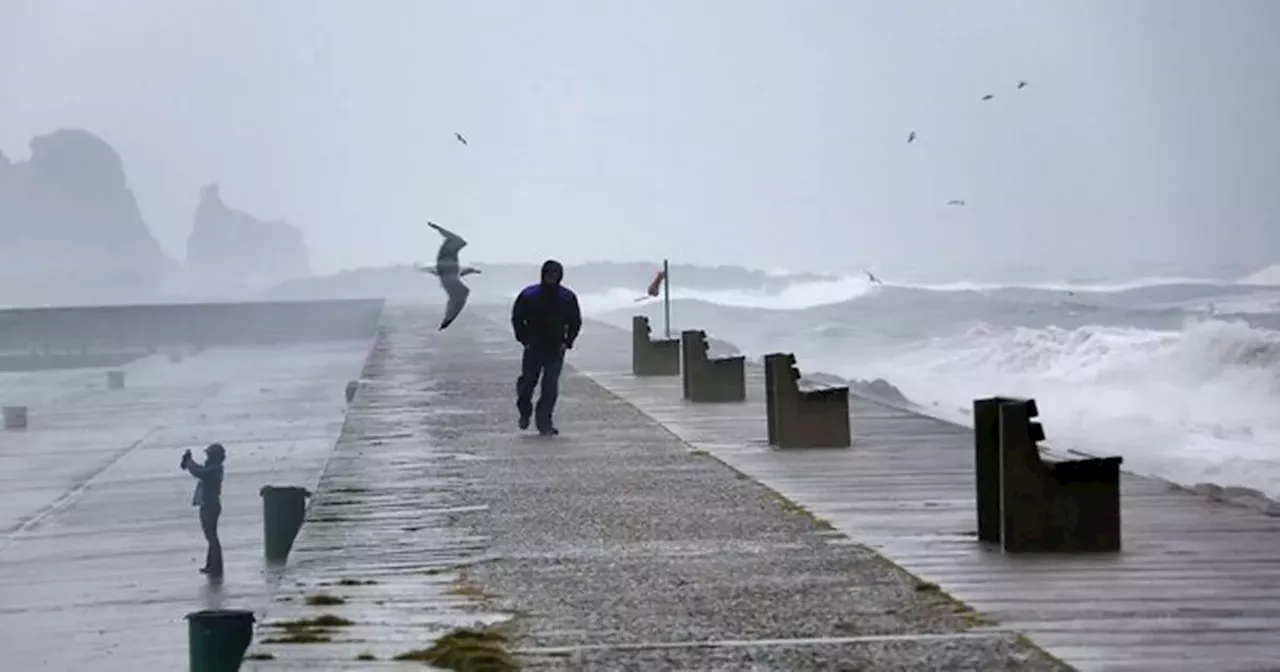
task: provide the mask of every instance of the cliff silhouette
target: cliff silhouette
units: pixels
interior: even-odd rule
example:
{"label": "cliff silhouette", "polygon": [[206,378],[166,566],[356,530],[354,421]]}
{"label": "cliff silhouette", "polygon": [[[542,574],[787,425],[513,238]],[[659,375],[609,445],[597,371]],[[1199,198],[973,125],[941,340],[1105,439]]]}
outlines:
{"label": "cliff silhouette", "polygon": [[243,211],[224,204],[217,183],[211,183],[202,189],[200,201],[195,212],[194,224],[187,243],[187,262],[193,291],[198,294],[227,296],[251,293],[293,279],[309,275],[309,255],[302,231],[286,222],[261,220]]}
{"label": "cliff silhouette", "polygon": [[14,162],[0,154],[0,304],[13,305],[132,302],[158,299],[163,278],[172,269],[142,218],[134,193],[129,188],[120,157],[107,142],[84,130],[64,129],[32,139],[29,160]]}

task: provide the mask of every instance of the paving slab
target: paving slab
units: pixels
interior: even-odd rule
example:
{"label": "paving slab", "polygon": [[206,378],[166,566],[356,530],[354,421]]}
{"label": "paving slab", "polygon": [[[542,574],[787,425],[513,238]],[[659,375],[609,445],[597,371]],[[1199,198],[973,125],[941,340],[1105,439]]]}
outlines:
{"label": "paving slab", "polygon": [[1057,657],[1082,670],[1275,670],[1280,659],[1280,641],[1273,635],[1280,627],[1280,518],[1208,499],[1162,481],[1125,474],[1122,478],[1123,553],[1097,555],[1006,555],[977,541],[972,430],[856,397],[850,399],[853,446],[845,449],[779,450],[767,446],[762,367],[747,366],[747,402],[734,404],[695,404],[682,401],[680,378],[636,378],[630,374],[630,333],[592,321],[575,352],[575,363],[592,378],[690,443],[801,504],[842,531],[1010,628],[1024,633]]}
{"label": "paving slab", "polygon": [[[380,343],[284,574],[277,600],[270,605],[253,646],[246,670],[389,668],[396,653],[426,646],[453,624],[505,622],[512,635],[511,646],[528,669],[668,669],[1065,670],[1010,630],[978,627],[981,619],[864,546],[852,543],[759,484],[693,450],[659,424],[582,374],[566,371],[557,420],[564,434],[550,439],[516,429],[513,396],[519,353],[506,328],[475,313],[438,333],[436,312],[390,308],[384,316],[385,339]],[[318,643],[268,643],[283,623],[328,614],[351,621],[351,626],[331,628]],[[307,605],[321,592],[339,596],[341,604]],[[363,652],[378,660],[356,661]]]}
{"label": "paving slab", "polygon": [[[273,592],[275,572],[262,561],[261,484],[296,484],[314,487],[342,427],[345,381],[358,377],[371,342],[358,340],[290,347],[211,349],[174,363],[159,355],[125,365],[126,388],[107,390],[105,369],[3,375],[5,401],[29,404],[30,426],[26,430],[0,431],[0,601],[0,652],[9,670],[185,670],[187,656],[185,613],[206,608],[262,608]],[[226,560],[226,579],[214,583],[195,570],[203,564],[204,543],[191,500],[195,480],[178,469],[180,453],[188,447],[201,459],[203,446],[221,441],[229,450],[220,529]]]}

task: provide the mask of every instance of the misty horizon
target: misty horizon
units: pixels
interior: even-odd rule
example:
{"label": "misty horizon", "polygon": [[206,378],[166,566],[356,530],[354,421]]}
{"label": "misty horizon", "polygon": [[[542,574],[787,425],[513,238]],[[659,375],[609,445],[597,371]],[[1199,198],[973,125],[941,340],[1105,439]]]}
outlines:
{"label": "misty horizon", "polygon": [[31,138],[63,128],[84,128],[117,149],[145,222],[168,256],[181,260],[202,185],[218,181],[229,201],[262,218],[286,220],[305,233],[315,273],[431,260],[439,241],[425,221],[443,222],[471,241],[464,254],[477,263],[679,260],[684,263],[825,272],[883,271],[960,277],[1022,267],[1060,276],[1112,275],[1143,267],[1197,274],[1262,268],[1276,261],[1280,230],[1271,224],[1280,137],[1270,122],[1280,110],[1280,90],[1251,84],[1280,65],[1280,46],[1272,43],[1280,8],[1266,2],[988,3],[759,2],[459,3],[218,2],[97,4],[44,0],[0,2],[0,152],[20,162]]}

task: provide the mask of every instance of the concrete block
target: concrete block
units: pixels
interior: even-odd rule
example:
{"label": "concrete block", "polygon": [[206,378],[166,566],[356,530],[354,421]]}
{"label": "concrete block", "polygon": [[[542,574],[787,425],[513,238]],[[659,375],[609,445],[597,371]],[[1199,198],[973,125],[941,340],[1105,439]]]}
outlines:
{"label": "concrete block", "polygon": [[26,406],[3,406],[3,425],[5,430],[26,429],[28,425],[28,410]]}
{"label": "concrete block", "polygon": [[633,349],[632,356],[633,376],[674,376],[680,373],[679,339],[650,339],[651,329],[648,318],[644,316],[634,316],[632,332],[633,338]]}
{"label": "concrete block", "polygon": [[999,436],[999,539],[1003,552],[1010,553],[1050,552],[1115,552],[1121,550],[1120,475],[1121,457],[1095,457],[1057,456],[1042,452],[1037,443],[1045,438],[1041,424],[1032,420],[1039,414],[1033,399],[1006,399],[996,404]]}
{"label": "concrete block", "polygon": [[123,389],[125,386],[125,372],[120,370],[114,370],[106,372],[107,389]]}
{"label": "concrete block", "polygon": [[354,399],[359,388],[359,381],[355,380],[350,380],[345,387],[345,398],[347,403],[350,404]]}
{"label": "concrete block", "polygon": [[681,333],[681,369],[684,400],[701,403],[744,402],[746,398],[745,385],[745,358],[740,356],[712,359],[707,356],[709,344],[704,330],[686,330]]}
{"label": "concrete block", "polygon": [[168,359],[170,363],[179,363],[183,361],[183,352],[173,351],[168,354]]}
{"label": "concrete block", "polygon": [[852,446],[849,407],[849,391],[847,387],[829,387],[802,391],[797,384],[801,374],[796,367],[794,354],[773,353],[765,356],[766,380],[766,419],[770,444],[783,448],[826,448],[847,447]]}

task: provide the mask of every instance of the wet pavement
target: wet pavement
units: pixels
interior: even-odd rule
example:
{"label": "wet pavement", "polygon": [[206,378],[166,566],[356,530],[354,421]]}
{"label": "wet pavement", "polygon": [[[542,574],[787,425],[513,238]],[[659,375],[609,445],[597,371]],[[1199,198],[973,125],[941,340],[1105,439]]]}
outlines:
{"label": "wet pavement", "polygon": [[[440,436],[459,414],[484,412],[443,403],[442,391],[452,385],[431,363],[445,349],[464,349],[470,334],[460,328],[435,336],[439,316],[389,308],[383,317],[382,335],[371,355],[344,430],[308,509],[307,520],[293,546],[281,586],[260,622],[243,670],[312,669],[335,670],[375,668],[400,652],[427,647],[433,639],[458,626],[505,621],[510,615],[490,611],[457,586],[461,569],[485,557],[489,540],[455,524],[454,518],[465,510],[458,493],[477,484],[463,477],[458,466],[470,456],[458,453]],[[301,643],[271,642],[289,636],[278,624],[333,615],[353,622],[321,635],[328,641]],[[356,660],[361,655],[377,659],[373,663]]]}
{"label": "wet pavement", "polygon": [[1280,552],[1280,519],[1246,507],[1217,502],[1157,480],[1124,473],[1120,484],[1124,551],[1114,554],[1006,554],[976,540],[972,430],[854,397],[850,401],[853,447],[842,449],[780,450],[767,447],[762,368],[748,365],[746,403],[694,404],[683,401],[680,377],[636,378],[630,374],[630,333],[592,322],[574,361],[592,377],[697,448],[790,497],[845,532],[1007,627],[1021,632],[1079,670],[1186,670],[1279,670],[1280,645],[1272,635],[1280,626],[1277,556]]}
{"label": "wet pavement", "polygon": [[[205,608],[262,608],[274,590],[274,571],[263,566],[260,485],[315,485],[340,431],[345,408],[345,381],[358,376],[369,348],[367,340],[290,347],[210,349],[172,364],[163,353],[125,366],[126,388],[107,390],[105,369],[0,375],[0,397],[7,404],[29,405],[29,429],[0,432],[0,598],[0,652],[6,670],[181,670],[187,665],[186,613]],[[226,562],[226,578],[218,584],[195,571],[203,564],[204,544],[191,500],[195,480],[178,469],[180,454],[187,447],[201,460],[204,446],[218,440],[229,453],[220,527]]]}
{"label": "wet pavement", "polygon": [[[505,326],[470,313],[443,333],[436,331],[436,313],[389,309],[384,317],[385,338],[366,372],[365,382],[283,576],[284,580],[259,629],[250,655],[273,658],[247,661],[244,670],[325,669],[382,669],[403,665],[385,661],[410,648],[426,647],[451,625],[507,619],[513,647],[528,669],[672,669],[1051,670],[1063,668],[1001,628],[981,628],[977,616],[864,547],[856,545],[750,479],[692,449],[656,422],[576,371],[566,370],[557,418],[564,435],[549,439],[516,430],[512,397],[519,354]],[[281,635],[280,623],[328,615],[351,622],[319,633],[324,642],[268,643]]]}

